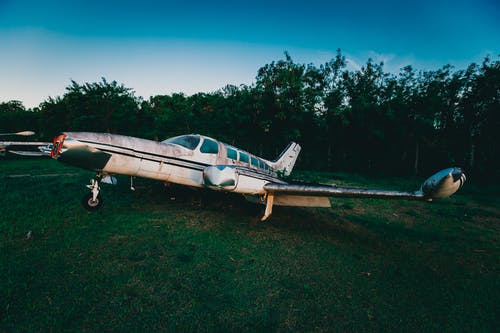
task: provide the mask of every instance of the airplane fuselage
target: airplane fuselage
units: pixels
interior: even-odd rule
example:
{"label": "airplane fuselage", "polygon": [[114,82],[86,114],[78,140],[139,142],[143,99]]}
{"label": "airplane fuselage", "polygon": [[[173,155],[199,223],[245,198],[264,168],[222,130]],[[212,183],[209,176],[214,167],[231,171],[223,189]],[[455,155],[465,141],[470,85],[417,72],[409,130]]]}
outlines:
{"label": "airplane fuselage", "polygon": [[253,155],[245,151],[231,146],[205,136],[195,134],[176,137],[160,142],[127,136],[103,133],[75,132],[66,132],[56,138],[52,156],[63,162],[106,174],[120,174],[148,178],[195,187],[208,187],[212,189],[230,191],[246,194],[264,194],[264,185],[269,182],[278,183],[284,183],[279,178],[272,162]]}

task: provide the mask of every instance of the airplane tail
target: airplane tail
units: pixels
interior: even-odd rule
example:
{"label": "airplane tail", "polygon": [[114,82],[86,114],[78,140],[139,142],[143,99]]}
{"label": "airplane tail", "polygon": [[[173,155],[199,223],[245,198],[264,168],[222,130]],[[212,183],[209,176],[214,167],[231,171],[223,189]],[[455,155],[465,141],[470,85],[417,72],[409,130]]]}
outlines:
{"label": "airplane tail", "polygon": [[301,146],[295,142],[291,142],[279,156],[276,160],[271,163],[271,167],[277,171],[284,176],[289,176],[292,171],[298,156],[301,150]]}

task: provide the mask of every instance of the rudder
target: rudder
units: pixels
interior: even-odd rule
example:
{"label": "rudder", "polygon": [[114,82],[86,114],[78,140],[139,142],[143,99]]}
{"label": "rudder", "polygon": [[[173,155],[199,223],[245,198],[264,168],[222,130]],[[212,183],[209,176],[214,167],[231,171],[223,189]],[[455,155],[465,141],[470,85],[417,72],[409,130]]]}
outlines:
{"label": "rudder", "polygon": [[284,176],[288,176],[291,173],[301,150],[301,146],[295,142],[291,142],[283,151],[276,160],[271,163],[271,167],[277,171]]}

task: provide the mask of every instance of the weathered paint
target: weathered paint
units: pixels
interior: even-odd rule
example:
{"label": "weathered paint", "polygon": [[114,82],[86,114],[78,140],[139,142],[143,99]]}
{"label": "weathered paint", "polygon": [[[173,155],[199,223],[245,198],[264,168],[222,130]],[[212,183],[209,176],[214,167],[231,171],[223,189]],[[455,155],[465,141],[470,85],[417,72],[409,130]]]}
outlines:
{"label": "weathered paint", "polygon": [[[210,138],[202,136],[199,144],[195,149],[191,150],[175,144],[148,140],[126,136],[103,133],[77,132],[64,132],[66,137],[60,150],[54,157],[63,162],[107,174],[121,174],[154,179],[196,187],[205,187],[248,194],[266,194],[262,187],[269,182],[281,182],[277,177],[277,173],[271,166],[267,171],[240,161],[227,158],[227,145]],[[217,154],[201,153],[200,148],[205,139],[210,139],[218,143],[219,148]],[[223,184],[229,180],[215,180],[217,172],[226,169],[226,175],[233,174],[232,184]],[[276,163],[260,158],[258,159],[270,166]],[[204,170],[207,174],[204,180]],[[288,166],[292,166],[289,161]],[[214,170],[213,166],[217,166]]]}
{"label": "weathered paint", "polygon": [[[291,184],[279,179],[278,175],[288,175],[292,170],[301,148],[297,143],[291,143],[276,161],[268,161],[234,147],[240,156],[245,153],[250,158],[248,163],[238,159],[228,158],[227,150],[229,146],[214,139],[199,135],[175,137],[168,142],[159,142],[132,137],[112,134],[83,132],[66,132],[54,139],[54,145],[51,156],[63,162],[92,170],[104,175],[119,174],[155,179],[195,187],[207,187],[215,190],[228,191],[260,197],[260,202],[266,202],[266,211],[263,221],[271,214],[273,205],[312,206],[329,207],[329,201],[325,197],[393,198],[429,200],[450,196],[462,186],[465,176],[459,168],[452,168],[441,171],[429,178],[418,191],[409,192],[345,188],[323,185],[305,185]],[[97,197],[99,190],[97,181],[92,184],[93,200]],[[185,140],[181,145],[177,139]],[[207,139],[209,144],[202,146]],[[182,145],[187,142],[187,147]]]}

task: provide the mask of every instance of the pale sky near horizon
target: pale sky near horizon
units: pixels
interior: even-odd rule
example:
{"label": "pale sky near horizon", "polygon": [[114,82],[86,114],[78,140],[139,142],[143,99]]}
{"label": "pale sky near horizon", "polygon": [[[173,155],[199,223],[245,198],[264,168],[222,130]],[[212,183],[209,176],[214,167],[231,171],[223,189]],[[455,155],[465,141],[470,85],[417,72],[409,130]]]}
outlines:
{"label": "pale sky near horizon", "polygon": [[84,1],[22,1],[0,0],[0,102],[19,99],[27,107],[33,107],[50,97],[62,96],[72,79],[80,83],[100,81],[101,77],[122,83],[146,99],[157,94],[212,92],[228,84],[252,84],[260,66],[283,58],[284,51],[288,51],[295,62],[321,64],[334,57],[339,47],[348,59],[350,68],[360,68],[370,57],[377,61],[384,61],[386,71],[397,73],[402,66],[411,65],[418,69],[436,69],[448,63],[460,69],[472,62],[480,63],[487,54],[495,60],[500,53],[500,2],[489,0],[465,1],[461,0],[383,1],[326,1],[310,0],[306,2],[281,1],[211,2],[182,1]]}

